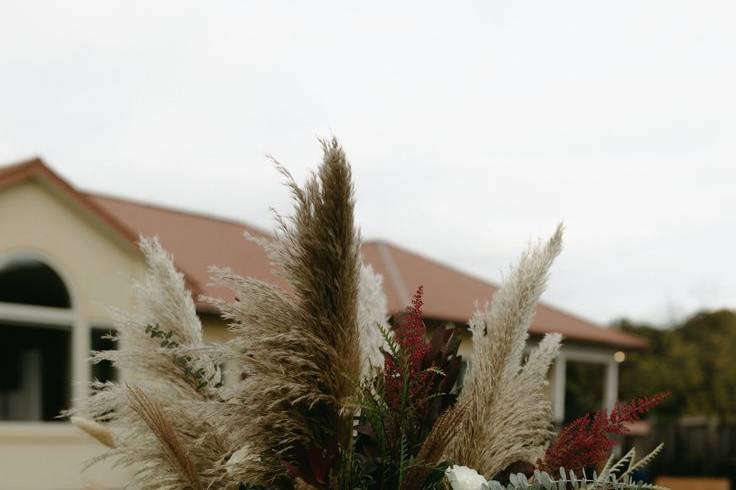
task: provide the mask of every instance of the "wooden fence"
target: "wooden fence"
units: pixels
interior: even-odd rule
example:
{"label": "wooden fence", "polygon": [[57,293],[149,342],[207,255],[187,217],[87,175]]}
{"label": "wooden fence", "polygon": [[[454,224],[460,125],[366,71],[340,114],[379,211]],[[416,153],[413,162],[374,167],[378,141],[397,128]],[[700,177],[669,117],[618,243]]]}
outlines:
{"label": "wooden fence", "polygon": [[[664,450],[654,461],[648,471],[648,476],[651,481],[664,476],[697,477],[719,477],[731,480],[731,488],[736,488],[736,425],[723,424],[711,418],[699,417],[691,417],[671,422],[659,422],[653,425],[651,433],[643,440],[639,439],[636,443],[642,450],[651,449],[659,442],[664,442]],[[628,444],[635,442],[629,439]]]}

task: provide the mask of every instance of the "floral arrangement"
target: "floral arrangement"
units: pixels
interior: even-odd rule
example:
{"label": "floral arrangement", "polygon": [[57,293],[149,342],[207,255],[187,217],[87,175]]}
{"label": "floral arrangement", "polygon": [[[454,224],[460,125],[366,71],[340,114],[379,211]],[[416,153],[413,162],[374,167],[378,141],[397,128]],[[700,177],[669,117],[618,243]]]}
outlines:
{"label": "floral arrangement", "polygon": [[633,451],[616,463],[611,457],[615,434],[661,400],[661,396],[620,405],[610,413],[600,412],[574,422],[555,435],[545,388],[547,372],[560,347],[560,335],[548,334],[526,356],[528,330],[552,263],[561,250],[562,227],[545,243],[530,247],[487,306],[478,308],[468,323],[472,339],[472,366],[459,383],[463,360],[458,353],[462,332],[454,327],[440,327],[428,332],[422,317],[423,291],[419,286],[406,313],[390,325],[380,277],[361,259],[359,234],[353,220],[354,201],[350,167],[336,140],[323,142],[323,163],[301,188],[279,164],[294,199],[294,215],[278,218],[273,239],[257,239],[268,255],[275,271],[289,283],[287,290],[222,268],[211,270],[215,281],[233,291],[234,301],[203,297],[228,320],[234,338],[225,344],[205,344],[193,300],[170,257],[155,239],[142,239],[141,247],[148,264],[147,278],[136,286],[140,309],[115,312],[119,349],[94,353],[93,362],[111,361],[123,372],[124,383],[93,383],[94,394],[86,404],[86,414],[74,414],[71,421],[110,449],[102,456],[133,470],[127,489],[290,489],[371,490],[573,488],[657,488],[632,480],[632,473],[658,452],[636,461]]}

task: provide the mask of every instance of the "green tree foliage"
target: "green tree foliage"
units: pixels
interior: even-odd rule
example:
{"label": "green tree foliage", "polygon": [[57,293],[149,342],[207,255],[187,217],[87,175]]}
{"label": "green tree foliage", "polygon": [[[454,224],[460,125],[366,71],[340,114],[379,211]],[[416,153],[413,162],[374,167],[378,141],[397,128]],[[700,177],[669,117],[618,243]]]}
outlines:
{"label": "green tree foliage", "polygon": [[672,391],[672,396],[659,407],[657,413],[661,416],[677,417],[683,415],[703,415],[716,416],[725,421],[733,422],[736,418],[736,340],[736,313],[728,310],[698,313],[684,321],[664,329],[623,320],[616,322],[617,327],[646,338],[650,346],[642,352],[631,352],[621,369],[621,399],[628,399],[664,391]]}

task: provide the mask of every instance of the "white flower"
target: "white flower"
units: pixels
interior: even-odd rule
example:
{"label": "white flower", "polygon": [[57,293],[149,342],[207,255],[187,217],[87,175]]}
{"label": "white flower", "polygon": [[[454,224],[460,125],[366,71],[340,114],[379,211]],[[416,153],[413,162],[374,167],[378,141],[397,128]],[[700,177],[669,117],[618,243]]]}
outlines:
{"label": "white flower", "polygon": [[459,466],[455,465],[446,469],[446,475],[451,485],[453,490],[479,490],[488,488],[486,479],[475,470],[464,466]]}

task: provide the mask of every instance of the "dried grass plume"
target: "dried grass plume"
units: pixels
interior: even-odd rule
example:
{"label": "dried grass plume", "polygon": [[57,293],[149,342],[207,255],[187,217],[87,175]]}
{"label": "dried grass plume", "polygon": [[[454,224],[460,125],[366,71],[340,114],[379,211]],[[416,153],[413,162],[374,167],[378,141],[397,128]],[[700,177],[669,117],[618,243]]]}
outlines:
{"label": "dried grass plume", "polygon": [[89,419],[77,416],[72,416],[70,419],[71,424],[78,428],[108,448],[115,448],[116,446],[114,435],[110,430],[99,423]]}
{"label": "dried grass plume", "polygon": [[[323,162],[317,173],[310,176],[302,187],[298,186],[287,171],[279,166],[293,197],[294,211],[291,217],[277,217],[278,227],[273,241],[259,240],[271,260],[275,272],[289,282],[289,292],[251,278],[242,278],[227,270],[215,270],[215,280],[233,290],[238,300],[233,303],[210,299],[230,322],[236,337],[231,344],[232,362],[240,366],[242,382],[236,387],[234,397],[242,408],[233,414],[239,421],[237,435],[242,441],[252,441],[259,459],[242,463],[241,468],[248,481],[271,487],[288,484],[282,461],[298,467],[300,462],[299,454],[310,448],[329,448],[338,440],[339,451],[351,451],[356,386],[363,366],[375,361],[375,354],[361,355],[361,327],[384,319],[385,311],[376,291],[376,277],[364,269],[361,288],[360,238],[353,222],[354,201],[350,169],[344,152],[335,140],[323,142]],[[372,301],[361,310],[357,307],[360,289]],[[366,338],[365,349],[374,350],[375,338]]]}
{"label": "dried grass plume", "polygon": [[560,225],[546,245],[530,247],[493,297],[490,306],[476,311],[469,322],[473,338],[472,369],[468,372],[459,401],[468,404],[468,408],[446,455],[452,460],[475,469],[489,479],[515,462],[535,462],[543,453],[544,448],[551,437],[550,404],[544,393],[547,370],[558,352],[561,338],[556,334],[545,336],[538,348],[531,353],[527,362],[522,364],[528,333],[540,297],[545,288],[550,266],[561,250],[563,229]]}

